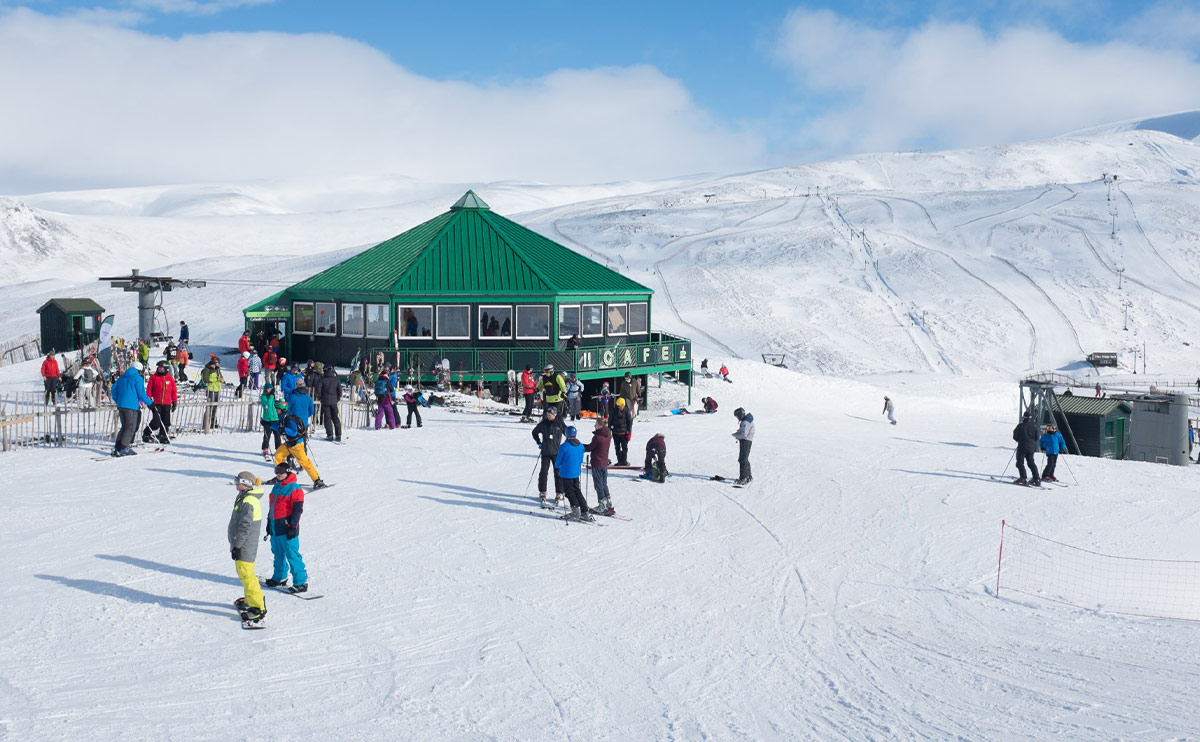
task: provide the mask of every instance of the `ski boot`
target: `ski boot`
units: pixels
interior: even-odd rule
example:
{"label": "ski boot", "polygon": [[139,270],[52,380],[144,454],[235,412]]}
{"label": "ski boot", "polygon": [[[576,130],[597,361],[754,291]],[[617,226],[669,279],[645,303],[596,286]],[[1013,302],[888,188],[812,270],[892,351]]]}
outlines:
{"label": "ski boot", "polygon": [[569,520],[577,521],[581,519],[581,512],[578,507],[572,506],[569,513],[564,516],[563,515],[564,519]]}
{"label": "ski boot", "polygon": [[321,478],[317,478],[313,483],[312,489],[315,491],[316,490],[322,489],[328,486]]}
{"label": "ski boot", "polygon": [[547,501],[546,493],[540,491],[539,496],[539,503],[542,508],[549,508]]}
{"label": "ski boot", "polygon": [[289,592],[293,594],[308,592],[308,583],[303,583],[305,584],[295,585],[289,588]]}
{"label": "ski boot", "polygon": [[240,613],[244,613],[248,607],[247,602],[245,597],[240,597],[234,601],[234,606]]}

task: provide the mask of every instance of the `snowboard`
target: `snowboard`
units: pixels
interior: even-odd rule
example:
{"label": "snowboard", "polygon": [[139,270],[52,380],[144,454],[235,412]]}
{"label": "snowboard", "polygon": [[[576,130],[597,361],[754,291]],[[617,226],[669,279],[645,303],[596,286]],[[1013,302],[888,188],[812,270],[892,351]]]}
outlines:
{"label": "snowboard", "polygon": [[305,600],[312,600],[324,597],[324,594],[319,594],[307,592],[301,593],[295,593],[290,591],[288,587],[284,586],[279,586],[268,588],[275,591],[290,595]]}

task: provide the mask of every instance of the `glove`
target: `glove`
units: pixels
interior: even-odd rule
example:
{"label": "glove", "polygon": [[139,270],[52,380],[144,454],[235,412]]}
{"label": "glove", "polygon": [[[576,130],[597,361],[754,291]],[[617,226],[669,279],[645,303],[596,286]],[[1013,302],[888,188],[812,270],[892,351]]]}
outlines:
{"label": "glove", "polygon": [[538,449],[541,449],[542,447],[542,443],[538,442],[537,445]]}
{"label": "glove", "polygon": [[231,555],[234,561],[241,561],[241,549],[237,547],[231,549]]}
{"label": "glove", "polygon": [[294,539],[298,537],[298,528],[294,527],[289,527],[286,532],[286,537],[290,540]]}
{"label": "glove", "polygon": [[630,442],[632,437],[631,433],[627,433],[625,437],[626,442]]}
{"label": "glove", "polygon": [[171,406],[171,412],[173,413],[176,411],[177,407],[177,403],[172,403]]}

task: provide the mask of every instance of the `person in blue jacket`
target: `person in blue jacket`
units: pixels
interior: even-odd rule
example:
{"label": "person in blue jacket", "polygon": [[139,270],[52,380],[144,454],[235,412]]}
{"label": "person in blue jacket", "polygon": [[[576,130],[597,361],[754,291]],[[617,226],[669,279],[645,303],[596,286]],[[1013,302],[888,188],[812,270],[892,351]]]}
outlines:
{"label": "person in blue jacket", "polygon": [[319,472],[307,454],[306,446],[309,426],[315,411],[315,406],[303,379],[296,381],[296,388],[289,401],[287,414],[283,417],[282,426],[283,445],[278,447],[275,454],[274,461],[277,466],[285,462],[288,456],[292,456],[313,480],[313,490],[321,489],[327,486],[320,477]]}
{"label": "person in blue jacket", "polygon": [[125,371],[112,386],[110,395],[119,412],[120,426],[112,455],[117,456],[133,455],[137,453],[129,447],[140,424],[140,406],[152,407],[153,401],[146,393],[142,376],[142,363],[136,362]]}
{"label": "person in blue jacket", "polygon": [[571,513],[565,517],[569,519],[594,521],[581,489],[580,480],[585,447],[577,438],[577,429],[573,426],[567,426],[565,432],[566,439],[559,447],[555,460],[555,468],[562,480],[565,493],[571,506]]}
{"label": "person in blue jacket", "polygon": [[1055,425],[1049,425],[1040,438],[1039,445],[1041,449],[1046,455],[1046,462],[1041,479],[1048,481],[1057,481],[1055,471],[1058,455],[1066,452],[1066,446],[1064,438]]}
{"label": "person in blue jacket", "polygon": [[287,370],[282,376],[280,380],[279,386],[285,402],[290,406],[291,404],[291,397],[296,389],[297,381],[301,381],[303,377],[301,375],[298,368],[294,366]]}

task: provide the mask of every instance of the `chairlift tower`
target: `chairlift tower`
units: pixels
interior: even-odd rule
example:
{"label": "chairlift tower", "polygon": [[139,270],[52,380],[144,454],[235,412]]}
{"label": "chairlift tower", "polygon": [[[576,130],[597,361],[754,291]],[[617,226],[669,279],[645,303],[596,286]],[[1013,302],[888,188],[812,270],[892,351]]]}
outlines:
{"label": "chairlift tower", "polygon": [[1058,425],[1054,412],[1058,411],[1061,416],[1061,426],[1075,453],[1080,450],[1068,420],[1058,401],[1053,382],[1031,378],[1021,381],[1020,413],[1022,418],[1028,412],[1041,430],[1047,425]]}
{"label": "chairlift tower", "polygon": [[147,276],[140,274],[140,270],[135,268],[129,276],[102,277],[97,280],[110,281],[110,287],[138,293],[139,336],[149,342],[153,340],[156,311],[162,310],[161,293],[178,288],[203,288],[207,284],[204,280],[178,279],[162,276]]}

